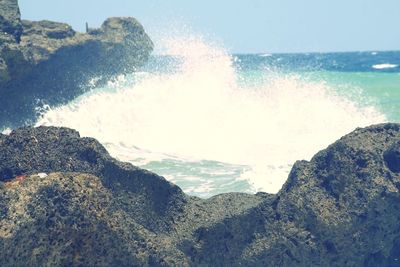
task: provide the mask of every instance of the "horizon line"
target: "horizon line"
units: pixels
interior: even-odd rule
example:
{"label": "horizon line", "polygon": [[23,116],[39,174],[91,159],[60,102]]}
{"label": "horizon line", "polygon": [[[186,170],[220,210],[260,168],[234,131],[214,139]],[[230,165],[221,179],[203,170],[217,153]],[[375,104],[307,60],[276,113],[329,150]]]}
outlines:
{"label": "horizon line", "polygon": [[[317,51],[309,52],[234,52],[228,54],[235,55],[273,55],[294,54],[323,54],[344,53],[377,53],[400,52],[400,48],[399,50],[358,50],[338,51],[321,51],[315,52]],[[157,53],[152,53],[152,55],[161,56],[170,56],[173,54]]]}

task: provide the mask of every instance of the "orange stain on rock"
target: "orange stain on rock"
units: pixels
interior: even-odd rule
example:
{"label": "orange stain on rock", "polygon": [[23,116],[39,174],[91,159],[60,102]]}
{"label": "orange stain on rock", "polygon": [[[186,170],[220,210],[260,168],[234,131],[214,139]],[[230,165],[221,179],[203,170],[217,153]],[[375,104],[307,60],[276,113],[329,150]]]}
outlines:
{"label": "orange stain on rock", "polygon": [[23,181],[26,177],[26,175],[18,175],[20,176],[16,176],[15,179],[18,181]]}

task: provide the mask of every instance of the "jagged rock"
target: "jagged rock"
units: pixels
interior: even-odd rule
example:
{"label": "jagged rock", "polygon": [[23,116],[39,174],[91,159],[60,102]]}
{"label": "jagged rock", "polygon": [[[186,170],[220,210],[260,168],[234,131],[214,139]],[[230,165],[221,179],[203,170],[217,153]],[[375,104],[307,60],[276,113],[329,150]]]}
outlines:
{"label": "jagged rock", "polygon": [[[42,62],[50,59],[61,50],[75,47],[82,49],[87,45],[100,46],[101,51],[92,51],[102,58],[96,60],[100,63],[106,63],[113,64],[112,68],[117,68],[117,71],[133,71],[137,65],[147,59],[149,53],[152,49],[152,43],[146,34],[143,28],[137,20],[133,18],[127,17],[125,18],[110,18],[106,20],[98,30],[92,30],[88,33],[79,33],[74,31],[68,24],[49,21],[34,21],[22,20],[23,30],[23,35],[21,39],[21,49],[25,57],[31,62],[36,65]],[[98,70],[94,69],[93,72],[100,72],[100,74],[104,75],[113,70],[108,69],[102,73],[100,71],[106,66],[99,67],[94,65],[94,62],[90,62],[90,67],[98,68]],[[93,55],[89,54],[75,64],[83,64],[80,61],[92,59]]]}
{"label": "jagged rock", "polygon": [[[143,266],[397,266],[400,255],[400,194],[399,154],[400,124],[383,124],[356,130],[315,155],[311,161],[300,161],[295,164],[286,183],[277,195],[262,193],[254,195],[235,193],[223,194],[205,200],[185,195],[180,189],[157,175],[113,159],[97,141],[91,138],[80,138],[76,131],[63,128],[46,127],[18,129],[9,135],[0,135],[0,172],[3,183],[0,187],[0,266],[26,265]],[[36,175],[42,172],[49,173],[47,177]]]}
{"label": "jagged rock", "polygon": [[20,126],[37,117],[36,109],[44,105],[55,105],[67,102],[71,100],[94,86],[103,84],[116,75],[130,73],[146,62],[153,48],[153,44],[141,25],[136,19],[128,17],[114,18],[107,19],[99,29],[91,29],[86,33],[75,32],[68,24],[46,21],[34,21],[20,20],[17,1],[3,0],[0,3],[0,20],[3,13],[7,14],[5,23],[0,23],[0,83],[0,125],[13,127]]}
{"label": "jagged rock", "polygon": [[319,254],[313,264],[343,266],[395,266],[399,253],[398,246],[400,235],[400,228],[397,223],[400,218],[398,211],[400,207],[399,181],[400,176],[389,168],[385,163],[384,154],[389,148],[400,140],[400,124],[384,124],[356,130],[314,156],[310,162],[300,162],[296,163],[286,183],[279,193],[275,204],[277,213],[280,219],[289,222],[293,222],[299,229],[303,229],[309,232],[308,246],[305,240],[294,238],[299,244],[303,244],[302,249],[291,251],[292,255],[304,255],[295,259],[304,265],[315,252]]}

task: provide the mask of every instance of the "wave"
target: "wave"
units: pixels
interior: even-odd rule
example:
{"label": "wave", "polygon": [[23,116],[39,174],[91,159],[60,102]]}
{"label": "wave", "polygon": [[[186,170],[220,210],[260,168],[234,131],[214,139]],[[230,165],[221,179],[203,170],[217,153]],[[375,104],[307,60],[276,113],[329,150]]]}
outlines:
{"label": "wave", "polygon": [[372,68],[377,69],[389,69],[398,67],[398,65],[396,64],[385,63],[383,64],[376,64],[372,66]]}
{"label": "wave", "polygon": [[[211,46],[197,38],[177,39],[167,41],[167,53],[179,58],[182,63],[175,72],[150,72],[125,77],[119,82],[110,83],[107,88],[100,88],[66,105],[46,111],[35,125],[46,125],[65,126],[77,129],[84,136],[95,137],[107,147],[112,155],[141,166],[149,167],[172,180],[180,178],[182,188],[189,193],[214,194],[223,190],[221,166],[225,166],[228,173],[235,173],[234,181],[247,182],[252,191],[277,192],[285,181],[293,163],[300,159],[309,159],[316,152],[355,128],[385,121],[385,117],[373,107],[363,107],[335,93],[335,89],[322,82],[313,82],[296,75],[286,75],[265,70],[259,72],[258,83],[246,83],[246,74],[234,68],[234,58],[220,47]],[[179,168],[185,168],[182,162],[192,166],[183,174]],[[235,191],[249,191],[248,187]],[[194,179],[198,180],[198,186],[193,184]]]}

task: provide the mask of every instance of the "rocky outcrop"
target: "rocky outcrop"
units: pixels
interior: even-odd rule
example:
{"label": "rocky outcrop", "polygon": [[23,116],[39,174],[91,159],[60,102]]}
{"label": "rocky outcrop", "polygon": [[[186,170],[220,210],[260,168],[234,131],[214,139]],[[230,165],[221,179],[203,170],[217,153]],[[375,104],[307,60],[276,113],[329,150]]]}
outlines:
{"label": "rocky outcrop", "polygon": [[21,20],[18,7],[17,0],[0,0],[0,99],[2,99],[0,107],[0,126],[19,126],[28,120],[35,118],[35,109],[44,105],[54,105],[67,102],[94,86],[99,85],[107,81],[115,75],[133,72],[147,60],[153,48],[152,42],[145,32],[143,27],[136,19],[128,17],[107,19],[99,29],[88,29],[87,33],[75,32],[68,24],[48,21],[33,21]]}
{"label": "rocky outcrop", "polygon": [[260,193],[253,195],[237,193],[222,194],[205,200],[185,195],[179,188],[157,175],[111,158],[105,149],[93,138],[80,138],[76,131],[64,128],[44,127],[19,129],[8,135],[0,135],[0,179],[2,183],[0,191],[0,266],[33,265],[104,266],[333,266],[397,266],[400,255],[400,192],[400,124],[383,124],[356,130],[317,154],[309,161],[300,161],[295,164],[284,187],[275,195]]}
{"label": "rocky outcrop", "polygon": [[10,35],[15,41],[19,41],[22,33],[22,28],[19,9],[17,0],[0,0],[0,29],[2,30],[1,35]]}
{"label": "rocky outcrop", "polygon": [[[22,33],[22,26],[20,17],[20,13],[17,0],[0,0],[0,51],[6,48],[4,47],[9,47],[9,51],[13,51],[17,49],[15,47],[20,40],[20,37]],[[7,58],[0,56],[0,89],[5,83],[10,80],[8,72]]]}

